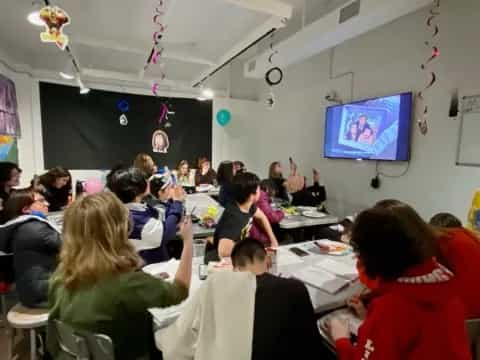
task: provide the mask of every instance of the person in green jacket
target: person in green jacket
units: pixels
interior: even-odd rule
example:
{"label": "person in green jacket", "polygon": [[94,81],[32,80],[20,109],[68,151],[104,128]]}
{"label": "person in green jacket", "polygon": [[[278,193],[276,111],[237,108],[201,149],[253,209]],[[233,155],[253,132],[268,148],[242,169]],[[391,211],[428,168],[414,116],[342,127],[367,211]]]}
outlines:
{"label": "person in green jacket", "polygon": [[[190,219],[185,220],[181,230],[184,246],[179,266],[172,284],[140,271],[142,261],[128,239],[128,210],[112,193],[104,192],[80,198],[69,206],[65,212],[63,230],[63,243],[60,255],[60,263],[50,283],[49,294],[50,321],[57,319],[77,330],[108,335],[112,340],[114,345],[115,359],[129,359],[148,358],[154,349],[152,320],[147,311],[150,307],[166,307],[178,304],[187,298],[191,278],[192,256],[192,228]],[[54,332],[49,331],[47,335],[48,351],[56,359],[61,353]]]}

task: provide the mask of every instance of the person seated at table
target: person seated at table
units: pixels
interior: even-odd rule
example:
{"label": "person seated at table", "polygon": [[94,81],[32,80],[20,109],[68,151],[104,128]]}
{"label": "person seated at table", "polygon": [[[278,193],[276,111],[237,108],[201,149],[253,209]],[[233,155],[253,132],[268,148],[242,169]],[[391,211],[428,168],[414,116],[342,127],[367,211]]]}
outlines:
{"label": "person seated at table", "polygon": [[43,194],[50,205],[49,210],[52,211],[59,211],[65,208],[71,200],[72,190],[72,178],[70,172],[64,168],[59,166],[49,170],[48,172],[40,176],[39,180],[39,184],[43,186],[44,190]]}
{"label": "person seated at table", "polygon": [[[266,251],[261,243],[253,239],[245,239],[235,244],[231,254],[235,273],[217,273],[210,276],[199,295],[191,299],[177,321],[167,329],[160,330],[155,336],[157,344],[161,349],[165,360],[182,359],[219,360],[228,359],[257,360],[326,359],[316,321],[313,306],[308,292],[304,284],[298,280],[281,278],[268,273],[269,261]],[[230,295],[227,299],[231,302],[231,293],[243,285],[242,301],[237,301],[225,309],[218,308],[226,302],[221,297],[226,296],[223,291],[223,277],[228,277],[229,285],[245,274],[253,275],[254,286],[245,286],[243,282],[229,290]],[[233,324],[225,324],[224,316],[218,316],[223,310],[228,313],[232,311],[242,311],[242,322]],[[200,303],[206,299],[215,301],[214,314],[210,314],[208,305]],[[203,294],[205,287],[213,289],[215,297]]]}
{"label": "person seated at table", "polygon": [[[0,199],[4,208],[12,190],[20,184],[20,178],[22,171],[16,163],[10,162],[0,162]],[[0,221],[3,222],[5,221],[3,212],[0,212]]]}
{"label": "person seated at table", "polygon": [[[455,283],[456,292],[464,303],[466,312],[466,318],[471,319],[480,317],[480,288],[470,285],[477,281],[480,276],[478,265],[480,261],[480,240],[476,234],[462,227],[461,222],[452,215],[442,213],[433,217],[436,234],[435,240],[435,256],[440,263],[445,266],[455,274],[454,285]],[[410,206],[400,201],[391,199],[378,202],[375,206],[386,208],[393,212],[398,212],[407,211],[404,209],[411,209]]]}
{"label": "person seated at table", "polygon": [[195,185],[194,172],[190,170],[189,164],[187,160],[182,160],[178,165],[176,170],[172,171],[176,179],[177,184],[181,186],[188,187],[196,186]]}
{"label": "person seated at table", "polygon": [[285,201],[289,201],[288,194],[286,188],[286,180],[283,176],[283,172],[281,163],[277,161],[270,163],[269,170],[269,175],[268,179],[274,182],[275,186],[275,197],[276,197]]}
{"label": "person seated at table", "polygon": [[210,161],[205,157],[203,157],[198,160],[198,169],[195,175],[195,186],[206,185],[216,185],[216,179],[217,175],[215,171],[211,167]]}
{"label": "person seated at table", "polygon": [[448,213],[438,213],[431,218],[429,222],[431,226],[442,228],[462,228],[463,226],[461,221],[457,217],[452,214]]}
{"label": "person seated at table", "polygon": [[164,233],[163,221],[159,214],[158,210],[142,202],[144,197],[148,194],[148,183],[145,174],[140,170],[136,168],[131,168],[127,170],[120,170],[116,175],[116,179],[113,185],[113,191],[118,198],[124,203],[129,211],[132,224],[132,227],[129,236],[132,243],[144,260],[146,264],[156,263],[169,260],[170,256],[167,247],[167,242],[163,241]]}
{"label": "person seated at table", "polygon": [[[145,202],[152,207],[157,209],[160,213],[163,223],[164,230],[162,242],[169,244],[172,240],[176,239],[177,228],[182,218],[184,208],[183,204],[185,200],[186,196],[184,189],[180,186],[173,186],[171,179],[168,173],[163,175],[154,175],[149,182],[150,196],[143,198]],[[171,255],[174,249],[170,249],[170,253]]]}
{"label": "person seated at table", "polygon": [[255,206],[260,196],[259,178],[253,173],[246,172],[235,175],[233,179],[234,203],[230,203],[225,209],[215,229],[213,243],[207,242],[205,253],[205,263],[212,261],[218,261],[222,258],[230,257],[232,249],[235,243],[245,238],[249,235],[250,230],[253,220],[257,221],[266,233],[272,247],[278,247],[278,242],[273,232],[268,219],[263,212]]}
{"label": "person seated at table", "polygon": [[9,199],[5,205],[5,210],[7,222],[0,227],[0,251],[7,253],[13,253],[14,275],[16,287],[20,302],[25,306],[33,308],[48,307],[47,300],[49,280],[57,265],[57,259],[61,245],[61,238],[59,230],[46,219],[49,204],[41,193],[35,192],[30,188],[12,191]]}
{"label": "person seated at table", "polygon": [[122,170],[127,170],[129,167],[122,163],[118,163],[110,169],[110,170],[106,176],[106,181],[105,188],[109,190],[109,191],[113,191],[113,187],[116,182],[116,177],[118,173]]}
{"label": "person seated at table", "polygon": [[299,206],[322,207],[324,210],[325,208],[324,204],[327,198],[326,191],[325,187],[320,185],[320,175],[317,169],[313,169],[313,185],[309,187],[306,187],[305,182],[305,178],[300,175],[294,175],[289,177],[287,181],[287,189],[291,196],[291,204],[294,206]]}
{"label": "person seated at table", "polygon": [[220,188],[219,195],[218,199],[220,204],[225,207],[230,203],[234,202],[233,192],[232,185],[233,178],[235,175],[235,169],[233,165],[233,162],[229,161],[225,161],[219,164],[217,175],[217,181]]}
{"label": "person seated at table", "polygon": [[247,170],[244,163],[242,161],[238,161],[238,160],[233,162],[234,172],[235,174],[240,173],[248,171]]}
{"label": "person seated at table", "polygon": [[[192,249],[192,224],[188,220],[181,229],[184,246],[178,269],[172,283],[154,277],[139,270],[143,263],[128,239],[129,227],[129,212],[110,191],[82,197],[76,201],[65,211],[64,224],[64,240],[60,255],[60,263],[52,279],[49,291],[49,321],[58,320],[76,329],[109,336],[113,341],[115,359],[131,359],[148,358],[154,348],[152,322],[148,309],[154,307],[166,307],[178,304],[187,297],[191,279]],[[54,358],[58,358],[60,351],[54,331],[48,331],[48,349]]]}
{"label": "person seated at table", "polygon": [[[282,210],[273,210],[271,204],[271,198],[275,196],[275,191],[276,187],[274,181],[267,179],[260,182],[260,195],[258,200],[256,203],[256,207],[262,211],[265,215],[271,224],[272,228],[278,227],[278,225],[283,219],[285,215]],[[261,225],[256,221],[254,221],[251,228],[250,233],[250,237],[257,240],[261,242],[266,246],[270,246],[270,241],[267,234],[264,231]]]}
{"label": "person seated at table", "polygon": [[153,174],[157,173],[158,168],[157,167],[151,156],[145,153],[139,153],[135,158],[133,165],[133,167],[138,169],[144,172],[146,177],[148,178],[152,176]]}
{"label": "person seated at table", "polygon": [[327,324],[327,331],[335,342],[338,360],[357,359],[412,359],[465,360],[470,359],[468,340],[464,322],[464,307],[455,291],[454,274],[435,260],[435,233],[411,207],[404,207],[394,210],[377,206],[362,212],[356,219],[352,232],[351,242],[358,257],[359,266],[364,270],[364,277],[374,281],[367,284],[375,284],[377,295],[370,303],[366,317],[359,330],[357,342],[354,346],[350,339],[350,331],[348,323],[338,318],[332,318]]}

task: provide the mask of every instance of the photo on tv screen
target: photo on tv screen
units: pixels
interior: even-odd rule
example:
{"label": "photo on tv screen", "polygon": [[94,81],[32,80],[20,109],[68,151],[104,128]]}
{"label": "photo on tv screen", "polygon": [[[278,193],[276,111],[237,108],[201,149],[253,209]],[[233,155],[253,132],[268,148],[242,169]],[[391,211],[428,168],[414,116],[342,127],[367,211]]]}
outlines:
{"label": "photo on tv screen", "polygon": [[398,161],[408,161],[410,154],[410,132],[412,117],[412,93],[403,93],[395,95],[328,107],[326,111],[325,130],[324,156],[328,158],[341,158]]}

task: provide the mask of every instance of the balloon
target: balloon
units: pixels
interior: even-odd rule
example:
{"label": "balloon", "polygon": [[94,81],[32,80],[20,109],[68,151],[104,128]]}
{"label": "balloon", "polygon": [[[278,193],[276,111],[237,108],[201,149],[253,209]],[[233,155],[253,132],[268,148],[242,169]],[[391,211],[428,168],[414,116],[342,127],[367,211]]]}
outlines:
{"label": "balloon", "polygon": [[216,116],[218,124],[224,127],[230,123],[231,119],[231,115],[230,111],[225,109],[220,109],[222,110],[218,111],[217,116]]}

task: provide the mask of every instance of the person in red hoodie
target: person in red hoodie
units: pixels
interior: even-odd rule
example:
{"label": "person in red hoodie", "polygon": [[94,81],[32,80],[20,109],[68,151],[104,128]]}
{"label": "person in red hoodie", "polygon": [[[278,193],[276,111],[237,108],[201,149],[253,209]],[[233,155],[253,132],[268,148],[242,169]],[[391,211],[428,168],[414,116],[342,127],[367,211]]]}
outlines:
{"label": "person in red hoodie", "polygon": [[465,314],[463,304],[454,291],[453,273],[438,263],[434,258],[436,236],[434,232],[411,207],[406,206],[394,211],[388,208],[374,207],[363,212],[357,217],[353,228],[351,241],[365,277],[374,280],[376,297],[369,304],[366,318],[359,330],[357,344],[351,343],[348,323],[334,317],[327,325],[327,329],[336,345],[338,360],[423,360],[427,359],[444,360],[471,360],[464,318]]}
{"label": "person in red hoodie", "polygon": [[480,317],[480,287],[473,284],[477,284],[480,276],[480,239],[472,232],[462,227],[462,223],[452,215],[447,213],[441,213],[436,215],[430,220],[430,225],[437,227],[438,233],[436,247],[438,261],[444,265],[455,274],[455,282],[458,294],[464,303],[466,310],[466,315],[467,319],[475,319]]}
{"label": "person in red hoodie", "polygon": [[[271,202],[271,198],[275,196],[275,184],[272,180],[269,179],[260,181],[260,195],[259,199],[256,204],[257,208],[263,211],[272,226],[272,228],[275,232],[276,227],[275,225],[281,222],[284,218],[284,214],[282,210],[276,210],[272,209]],[[258,221],[254,221],[250,230],[250,237],[261,242],[266,246],[270,246],[270,241],[268,236],[263,229],[263,227],[256,222]]]}

